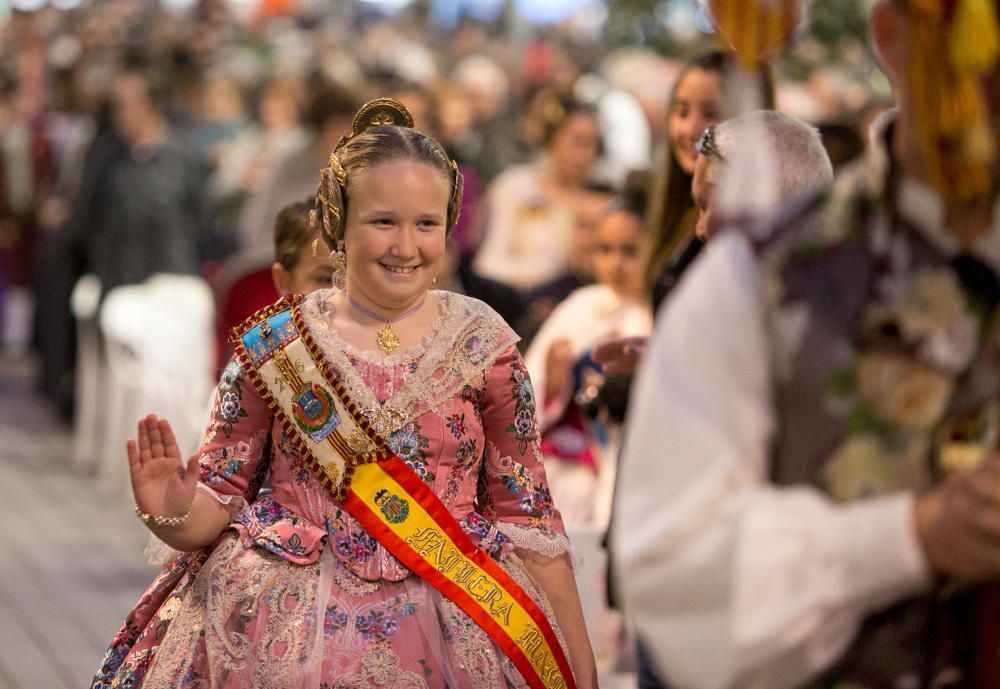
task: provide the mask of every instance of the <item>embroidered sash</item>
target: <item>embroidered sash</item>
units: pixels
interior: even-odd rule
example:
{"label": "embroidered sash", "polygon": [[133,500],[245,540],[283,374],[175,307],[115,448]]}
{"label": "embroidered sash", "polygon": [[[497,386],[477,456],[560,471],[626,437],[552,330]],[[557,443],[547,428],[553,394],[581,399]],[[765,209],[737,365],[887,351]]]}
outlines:
{"label": "embroidered sash", "polygon": [[232,340],[244,369],[293,442],[332,496],[392,555],[469,615],[510,658],[532,689],[576,689],[572,674],[549,620],[526,592],[493,560],[474,544],[437,496],[377,435],[319,352],[303,321],[298,300],[285,299],[260,311],[233,332]]}

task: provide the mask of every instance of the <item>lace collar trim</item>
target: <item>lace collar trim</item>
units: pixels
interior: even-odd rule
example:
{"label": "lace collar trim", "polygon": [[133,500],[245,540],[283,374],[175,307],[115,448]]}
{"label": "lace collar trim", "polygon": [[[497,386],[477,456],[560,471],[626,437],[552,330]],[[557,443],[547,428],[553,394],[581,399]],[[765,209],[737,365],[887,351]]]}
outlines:
{"label": "lace collar trim", "polygon": [[[340,377],[352,398],[382,437],[387,438],[395,431],[457,393],[464,384],[484,374],[502,353],[516,342],[518,337],[492,309],[478,300],[445,291],[435,291],[431,294],[438,298],[440,314],[431,331],[422,342],[397,355],[383,358],[372,352],[362,352],[342,340],[332,324],[335,308],[330,301],[336,290],[317,291],[303,299],[301,310],[305,323],[314,335],[321,354]],[[380,402],[350,361],[350,355],[388,367],[415,360],[416,368],[385,402]]]}

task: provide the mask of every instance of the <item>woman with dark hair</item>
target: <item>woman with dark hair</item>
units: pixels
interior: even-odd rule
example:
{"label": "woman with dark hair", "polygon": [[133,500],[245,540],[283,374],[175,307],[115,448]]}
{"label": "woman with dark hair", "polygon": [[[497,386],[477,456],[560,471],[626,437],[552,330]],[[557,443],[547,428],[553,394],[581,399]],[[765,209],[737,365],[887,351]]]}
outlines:
{"label": "woman with dark hair", "polygon": [[[737,65],[735,53],[714,50],[697,55],[687,63],[678,76],[668,102],[666,134],[650,188],[650,199],[646,217],[650,246],[644,277],[654,316],[682,274],[700,252],[705,243],[694,233],[700,213],[692,195],[692,181],[699,152],[698,145],[705,130],[737,114],[726,100],[726,85]],[[609,382],[614,382],[614,397],[626,401],[616,406],[620,416],[625,417],[632,374],[646,345],[646,336],[636,336],[607,341],[595,349],[594,356],[604,369],[607,380],[601,394],[607,397],[613,395]],[[639,689],[664,689],[641,643],[637,643]],[[759,106],[772,109],[775,101],[774,83],[770,69],[765,63],[756,75],[760,89]],[[613,605],[613,585],[608,573],[608,595]]]}
{"label": "woman with dark hair", "polygon": [[[647,220],[652,249],[645,270],[646,283],[652,296],[654,313],[682,273],[698,254],[704,243],[693,235],[698,213],[691,195],[691,185],[698,152],[697,145],[705,129],[738,114],[727,103],[725,86],[730,74],[737,66],[735,54],[715,49],[695,56],[682,69],[676,81],[668,102],[666,134],[653,178]],[[773,109],[775,99],[773,79],[769,68],[764,66],[757,75],[761,90],[760,99],[762,108]]]}

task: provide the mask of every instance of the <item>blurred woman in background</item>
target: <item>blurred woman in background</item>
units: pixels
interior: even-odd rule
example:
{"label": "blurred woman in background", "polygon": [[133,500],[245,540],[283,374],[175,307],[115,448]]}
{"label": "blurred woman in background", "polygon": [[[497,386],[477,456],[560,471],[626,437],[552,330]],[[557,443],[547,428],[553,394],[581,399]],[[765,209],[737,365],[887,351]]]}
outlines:
{"label": "blurred woman in background", "polygon": [[542,127],[543,153],[533,162],[508,169],[493,182],[487,193],[487,219],[484,240],[475,258],[474,267],[481,274],[524,290],[533,288],[557,276],[566,266],[576,223],[576,207],[601,148],[601,135],[596,113],[591,107],[575,101],[561,98],[550,92],[540,92],[534,100]]}
{"label": "blurred woman in background", "polygon": [[[738,114],[728,105],[725,94],[728,76],[736,67],[735,55],[728,52],[714,50],[694,56],[682,69],[676,81],[668,103],[666,135],[650,190],[650,204],[647,219],[651,241],[651,250],[645,271],[645,279],[652,296],[654,313],[687,266],[694,260],[704,243],[693,235],[699,213],[690,194],[697,153],[697,145],[705,129]],[[773,109],[775,98],[773,81],[769,68],[764,67],[758,75],[762,108]]]}

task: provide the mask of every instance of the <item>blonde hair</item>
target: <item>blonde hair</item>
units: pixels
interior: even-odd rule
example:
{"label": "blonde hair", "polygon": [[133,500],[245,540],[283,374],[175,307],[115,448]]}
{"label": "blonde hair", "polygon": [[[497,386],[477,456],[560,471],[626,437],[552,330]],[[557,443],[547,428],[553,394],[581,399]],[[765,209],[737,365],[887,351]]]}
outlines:
{"label": "blonde hair", "polygon": [[312,220],[326,243],[332,250],[340,250],[343,246],[348,200],[349,179],[360,171],[385,162],[403,160],[425,163],[439,170],[449,180],[451,191],[447,210],[446,237],[450,233],[459,217],[463,188],[463,178],[457,167],[438,142],[431,137],[411,128],[389,124],[371,127],[341,142],[330,155],[329,167],[322,169]]}

